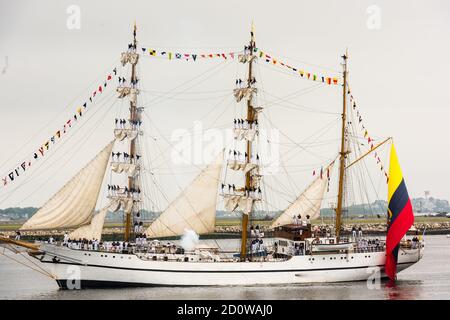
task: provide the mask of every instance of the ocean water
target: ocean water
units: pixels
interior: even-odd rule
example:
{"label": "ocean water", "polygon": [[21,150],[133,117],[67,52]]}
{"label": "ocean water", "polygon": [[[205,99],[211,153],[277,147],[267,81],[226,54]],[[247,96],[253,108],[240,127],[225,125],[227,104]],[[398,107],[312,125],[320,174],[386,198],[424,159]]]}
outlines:
{"label": "ocean water", "polygon": [[[425,236],[425,249],[424,258],[416,264],[398,275],[398,280],[395,286],[391,286],[383,280],[379,286],[370,284],[364,281],[345,283],[294,285],[228,287],[170,287],[111,289],[71,290],[61,291],[54,281],[39,273],[31,270],[5,257],[0,255],[0,299],[90,299],[220,299],[228,299],[232,300],[247,299],[361,299],[450,299],[450,239],[442,235]],[[12,255],[14,259],[18,255]]]}

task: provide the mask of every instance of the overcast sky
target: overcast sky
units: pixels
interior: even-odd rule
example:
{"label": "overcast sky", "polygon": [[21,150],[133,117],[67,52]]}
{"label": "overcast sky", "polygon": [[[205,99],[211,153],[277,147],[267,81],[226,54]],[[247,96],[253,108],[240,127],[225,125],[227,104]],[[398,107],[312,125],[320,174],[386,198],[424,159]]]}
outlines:
{"label": "overcast sky", "polygon": [[[290,63],[316,72],[335,75],[340,69],[340,55],[349,48],[349,81],[367,127],[375,137],[393,136],[409,192],[412,197],[423,196],[424,190],[430,190],[433,197],[450,199],[449,177],[450,149],[449,137],[450,99],[449,87],[450,79],[450,3],[444,0],[420,1],[262,1],[55,1],[14,1],[0,0],[0,109],[1,114],[0,169],[2,176],[50,136],[83,100],[119,60],[120,54],[129,42],[131,29],[135,20],[138,24],[138,35],[141,46],[184,50],[188,52],[238,51],[247,43],[251,20],[255,22],[257,46]],[[25,176],[0,190],[0,207],[40,205],[103,146],[111,137],[111,121],[118,113],[111,112],[92,135],[88,129],[72,140],[84,146],[71,163],[55,174],[49,170],[9,196],[12,189],[25,181]],[[223,92],[201,102],[190,100],[185,96],[158,104],[153,111],[154,121],[168,137],[177,128],[190,128],[208,112],[208,108],[220,102],[224,91],[232,89],[235,76],[243,74],[236,62],[217,71],[218,75],[205,84],[198,84],[191,91]],[[290,113],[286,110],[271,113],[272,121],[295,139],[300,139],[339,116],[341,102],[338,90],[324,88],[292,102],[336,114]],[[187,80],[214,67],[214,62],[176,63],[146,58],[140,61],[141,78],[145,81],[145,89],[166,92]],[[312,84],[275,71],[262,63],[260,69],[264,90],[281,97]],[[68,9],[72,4],[80,8],[80,29],[67,28]],[[211,124],[219,112],[207,119],[210,125],[224,126],[232,121],[234,110]],[[193,175],[177,181],[182,187]],[[337,145],[327,151],[330,158],[337,150]],[[94,136],[83,142],[84,136]],[[32,191],[41,186],[39,192]]]}

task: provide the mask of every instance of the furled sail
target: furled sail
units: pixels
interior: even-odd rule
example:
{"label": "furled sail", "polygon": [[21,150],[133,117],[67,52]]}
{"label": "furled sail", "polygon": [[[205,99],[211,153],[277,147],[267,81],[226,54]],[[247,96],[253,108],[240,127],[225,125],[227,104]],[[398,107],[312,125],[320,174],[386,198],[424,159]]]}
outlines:
{"label": "furled sail", "polygon": [[125,172],[126,173],[131,177],[136,175],[139,169],[139,165],[132,163],[112,162],[111,165],[111,170],[116,173],[121,173]]}
{"label": "furled sail", "polygon": [[121,55],[121,62],[124,67],[127,63],[133,64],[131,65],[136,65],[138,61],[139,57],[140,56],[136,53],[130,52],[123,52]]}
{"label": "furled sail", "polygon": [[245,99],[249,100],[252,98],[253,94],[255,94],[257,93],[257,89],[252,87],[247,88],[247,87],[245,88],[240,88],[234,89],[234,95],[237,102],[240,102],[243,98],[247,98]]}
{"label": "furled sail", "polygon": [[223,150],[211,164],[206,167],[194,180],[168,207],[149,227],[146,231],[147,236],[152,237],[159,237],[178,236],[183,234],[185,229],[191,229],[198,234],[204,234],[214,231],[218,185],[223,161]]}
{"label": "furled sail", "polygon": [[271,228],[273,228],[292,223],[293,216],[301,215],[304,219],[308,214],[312,220],[319,217],[321,204],[326,190],[327,190],[328,179],[327,177],[331,172],[334,162],[325,169],[324,174],[318,176],[297,198],[294,202],[290,204],[286,210],[271,224]]}
{"label": "furled sail", "polygon": [[21,228],[21,230],[38,230],[47,229],[70,228],[76,227],[88,223],[91,219],[100,190],[107,166],[109,157],[113,146],[113,142],[111,142],[92,160],[82,169],[40,208]]}
{"label": "furled sail", "polygon": [[137,136],[139,132],[137,130],[129,129],[115,129],[114,131],[114,135],[117,141],[121,141],[127,138],[130,140],[134,140]]}
{"label": "furled sail", "polygon": [[254,201],[258,200],[262,200],[253,196],[244,195],[230,194],[224,194],[223,196],[226,209],[231,212],[238,208],[240,211],[241,209],[244,214],[248,214],[251,212],[253,205]]}
{"label": "furled sail", "polygon": [[119,93],[119,98],[123,98],[127,96],[129,96],[130,101],[134,104],[137,102],[137,95],[139,94],[139,90],[134,88],[128,87],[119,87],[115,90]]}
{"label": "furled sail", "polygon": [[258,167],[258,165],[254,163],[250,163],[242,162],[235,160],[229,160],[228,163],[228,167],[233,170],[240,170],[244,172],[244,174]]}
{"label": "furled sail", "polygon": [[235,129],[234,130],[234,138],[240,141],[244,140],[253,141],[257,133],[257,132],[256,128],[245,129],[243,128],[237,128]]}

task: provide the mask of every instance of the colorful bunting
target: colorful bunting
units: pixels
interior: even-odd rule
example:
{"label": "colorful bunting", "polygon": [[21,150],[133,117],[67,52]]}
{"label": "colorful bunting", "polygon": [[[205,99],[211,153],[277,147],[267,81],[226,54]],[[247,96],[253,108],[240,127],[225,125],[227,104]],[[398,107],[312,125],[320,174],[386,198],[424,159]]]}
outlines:
{"label": "colorful bunting", "polygon": [[[31,166],[33,162],[38,161],[40,157],[43,157],[51,147],[54,144],[61,138],[63,134],[67,133],[67,128],[71,128],[75,123],[73,121],[78,121],[79,117],[81,118],[83,114],[83,109],[86,110],[88,105],[85,101],[82,106],[77,108],[75,113],[63,124],[62,129],[57,130],[54,135],[53,135],[38,148],[37,151],[33,152],[29,160],[23,161],[17,166],[8,173],[2,177],[3,186],[7,186],[9,181],[10,182],[14,181],[21,173],[26,171]],[[110,73],[106,78],[103,88],[101,84],[95,92],[89,97],[89,100],[92,104],[92,98],[103,93],[104,89],[107,85],[107,81],[113,80],[113,76]],[[116,68],[112,69],[115,77],[117,74],[117,70]]]}
{"label": "colorful bunting", "polygon": [[195,53],[169,52],[168,50],[163,51],[158,51],[154,49],[151,49],[143,47],[141,49],[143,55],[147,55],[155,57],[165,58],[169,60],[175,59],[178,60],[182,59],[187,61],[191,60],[195,62],[199,59],[221,58],[225,60],[229,58],[234,59],[236,54],[240,52],[230,52],[224,53],[226,52],[216,53],[201,53],[203,54]]}
{"label": "colorful bunting", "polygon": [[[361,126],[361,129],[363,133],[365,139],[367,139],[367,144],[370,148],[370,150],[373,150],[375,146],[373,145],[374,140],[370,135],[363,122],[363,119],[359,110],[357,107],[357,104],[350,89],[349,89],[347,93],[348,93],[350,101],[350,105],[352,106],[352,109],[356,111],[356,117],[358,118],[358,122]],[[376,151],[374,154],[374,158],[376,159],[376,163],[380,166],[380,172],[381,170],[384,174],[386,178],[386,183],[388,183],[389,182],[388,175],[379,156],[378,155]]]}
{"label": "colorful bunting", "polygon": [[[295,68],[273,57],[258,49],[260,58],[264,58],[263,60],[268,63],[275,65],[279,65],[292,71],[296,74],[300,75],[301,77],[312,81],[325,83],[329,85],[333,84],[334,85],[342,84],[341,83],[338,78],[334,77],[328,77],[309,72],[305,72],[304,70],[299,68]],[[306,78],[305,77],[306,74]]]}

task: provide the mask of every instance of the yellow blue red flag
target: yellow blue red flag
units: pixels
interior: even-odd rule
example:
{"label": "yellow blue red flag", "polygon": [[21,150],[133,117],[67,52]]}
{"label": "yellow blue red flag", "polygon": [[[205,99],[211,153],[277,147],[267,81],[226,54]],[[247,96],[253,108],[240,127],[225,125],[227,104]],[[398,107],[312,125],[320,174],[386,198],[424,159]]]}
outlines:
{"label": "yellow blue red flag", "polygon": [[392,144],[391,149],[388,188],[388,230],[386,240],[386,254],[385,273],[391,280],[395,280],[396,276],[398,253],[400,241],[414,223],[414,216],[410,199],[406,187],[395,149],[394,144]]}

